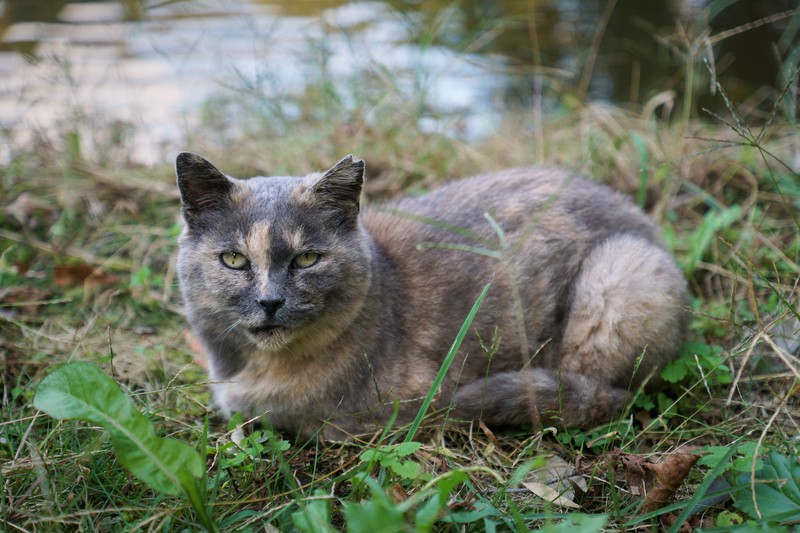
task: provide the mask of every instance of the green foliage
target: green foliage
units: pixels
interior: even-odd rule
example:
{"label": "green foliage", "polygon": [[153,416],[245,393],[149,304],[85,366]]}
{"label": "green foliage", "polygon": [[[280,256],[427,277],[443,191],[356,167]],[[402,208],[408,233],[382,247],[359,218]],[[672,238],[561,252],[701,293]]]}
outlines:
{"label": "green foliage", "polygon": [[721,354],[723,349],[719,346],[711,345],[700,342],[685,342],[681,347],[678,358],[668,364],[662,369],[661,377],[671,383],[676,383],[689,377],[694,382],[701,380],[709,385],[727,384],[731,383],[732,377],[730,370],[725,364],[725,359]]}
{"label": "green foliage", "polygon": [[[753,467],[753,463],[755,460],[755,470],[760,470],[763,465],[762,459],[756,456],[758,447],[756,442],[750,441],[744,441],[737,444],[733,445],[735,451],[732,457],[732,461],[728,470],[733,472],[740,473],[750,472]],[[698,464],[711,468],[715,468],[721,461],[725,461],[731,449],[731,446],[707,446],[703,448],[705,455],[699,459]]]}
{"label": "green foliage", "polygon": [[741,525],[744,521],[743,517],[735,512],[729,511],[723,511],[717,516],[716,523],[716,527],[731,527]]}
{"label": "green foliage", "polygon": [[204,463],[197,451],[180,441],[156,436],[152,423],[141,414],[117,384],[93,364],[76,362],[67,364],[50,373],[38,386],[34,400],[35,407],[58,419],[77,419],[100,425],[108,431],[119,461],[135,475],[156,490],[169,494],[184,494],[190,501],[199,517],[209,530],[215,530],[209,516],[205,501],[205,495],[201,493],[205,477]]}
{"label": "green foliage", "polygon": [[737,489],[733,494],[736,508],[745,513],[753,519],[771,522],[795,522],[800,521],[800,465],[797,454],[787,455],[772,450],[764,458],[762,468],[756,472],[754,483],[754,492],[751,491],[750,474],[739,475]]}
{"label": "green foliage", "polygon": [[403,512],[398,505],[391,501],[376,480],[368,477],[364,480],[370,489],[372,497],[366,501],[349,503],[344,508],[344,514],[347,524],[347,531],[354,533],[388,533],[405,530],[406,523]]}
{"label": "green foliage", "polygon": [[304,533],[332,533],[337,531],[332,525],[330,519],[330,510],[329,503],[322,491],[318,491],[315,496],[319,499],[314,499],[302,506],[301,510],[293,513],[291,517],[294,525],[298,530]]}
{"label": "green foliage", "polygon": [[691,276],[695,271],[698,262],[704,259],[706,253],[709,249],[713,240],[719,232],[728,228],[736,222],[742,215],[742,210],[738,205],[727,208],[716,205],[705,214],[701,223],[686,239],[689,249],[683,262],[684,271],[687,276]]}
{"label": "green foliage", "polygon": [[[257,463],[261,462],[263,455],[268,454],[272,456],[288,450],[291,446],[289,441],[280,439],[270,430],[255,430],[244,436],[240,443],[229,442],[221,448],[223,455],[219,462],[222,469],[237,468],[246,472],[254,472]],[[233,452],[229,457],[224,455],[229,452]]]}
{"label": "green foliage", "polygon": [[598,533],[605,530],[605,527],[608,520],[608,516],[604,514],[590,515],[578,513],[572,513],[563,520],[554,524],[548,524],[541,528],[541,531],[548,533],[573,533],[578,530],[582,533]]}
{"label": "green foliage", "polygon": [[612,447],[624,447],[636,437],[636,431],[630,422],[626,419],[587,430],[573,428],[559,429],[555,437],[562,443],[573,447],[577,449],[599,453]]}
{"label": "green foliage", "polygon": [[377,449],[369,449],[361,453],[360,457],[361,461],[371,464],[379,463],[383,467],[387,468],[403,479],[408,480],[415,480],[420,474],[420,464],[412,460],[404,458],[416,452],[422,445],[417,442],[404,442],[393,445],[384,445]]}

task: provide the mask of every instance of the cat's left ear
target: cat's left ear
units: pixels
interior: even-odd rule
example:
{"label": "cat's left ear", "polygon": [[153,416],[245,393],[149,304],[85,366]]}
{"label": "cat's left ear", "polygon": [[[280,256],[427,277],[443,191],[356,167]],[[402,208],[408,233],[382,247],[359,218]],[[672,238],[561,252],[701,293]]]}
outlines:
{"label": "cat's left ear", "polygon": [[177,156],[176,165],[177,183],[180,191],[184,218],[191,225],[196,222],[202,212],[223,208],[228,202],[234,183],[208,161],[198,155],[187,152],[183,152]]}
{"label": "cat's left ear", "polygon": [[362,189],[365,167],[364,160],[354,159],[352,155],[348,155],[327,171],[312,188],[314,201],[325,208],[337,211],[343,214],[346,220],[354,221],[358,214],[360,206],[360,194]]}

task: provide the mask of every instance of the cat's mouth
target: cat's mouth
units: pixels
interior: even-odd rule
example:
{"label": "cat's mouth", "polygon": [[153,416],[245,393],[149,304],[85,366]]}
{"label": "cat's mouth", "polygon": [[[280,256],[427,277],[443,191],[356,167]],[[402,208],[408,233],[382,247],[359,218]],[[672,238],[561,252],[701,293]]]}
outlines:
{"label": "cat's mouth", "polygon": [[287,331],[285,327],[276,325],[265,325],[267,324],[248,328],[247,331],[251,341],[257,346],[263,349],[271,350],[276,349],[284,345],[286,341],[286,335]]}
{"label": "cat's mouth", "polygon": [[258,326],[249,328],[252,333],[258,335],[272,336],[278,331],[282,329],[282,326],[276,325],[262,325]]}

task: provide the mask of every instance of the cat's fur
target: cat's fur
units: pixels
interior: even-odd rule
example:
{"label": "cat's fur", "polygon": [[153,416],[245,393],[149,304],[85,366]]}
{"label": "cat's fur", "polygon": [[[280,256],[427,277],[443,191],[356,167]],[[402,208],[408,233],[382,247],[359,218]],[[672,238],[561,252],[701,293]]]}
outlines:
{"label": "cat's fur", "polygon": [[[551,424],[586,427],[608,420],[621,410],[628,395],[677,353],[686,322],[686,283],[660,242],[658,227],[627,199],[605,187],[557,168],[512,169],[449,183],[424,196],[402,199],[383,208],[358,211],[365,164],[348,156],[326,172],[300,177],[258,177],[247,180],[230,179],[197,154],[181,153],[176,162],[186,226],[180,239],[178,272],[189,322],[207,351],[216,400],[226,414],[264,415],[274,427],[299,436],[312,435],[324,425],[324,434],[339,437],[380,428],[390,417],[394,400],[400,401],[400,422],[414,417],[470,308],[487,282],[492,284],[433,404],[451,419],[483,419],[488,425]],[[232,270],[221,262],[220,253],[241,253],[251,261],[248,269]],[[308,251],[320,254],[316,264],[300,269],[292,259]]]}

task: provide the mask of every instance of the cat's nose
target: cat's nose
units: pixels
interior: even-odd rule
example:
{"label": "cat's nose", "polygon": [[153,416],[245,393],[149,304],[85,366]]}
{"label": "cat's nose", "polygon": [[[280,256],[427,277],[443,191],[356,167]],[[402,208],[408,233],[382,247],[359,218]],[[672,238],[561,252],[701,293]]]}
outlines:
{"label": "cat's nose", "polygon": [[275,315],[280,308],[285,304],[285,299],[281,298],[282,299],[262,299],[258,300],[258,304],[266,311],[267,315],[271,317]]}

